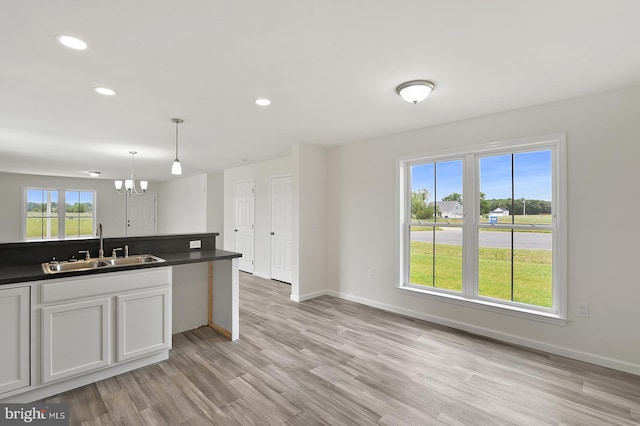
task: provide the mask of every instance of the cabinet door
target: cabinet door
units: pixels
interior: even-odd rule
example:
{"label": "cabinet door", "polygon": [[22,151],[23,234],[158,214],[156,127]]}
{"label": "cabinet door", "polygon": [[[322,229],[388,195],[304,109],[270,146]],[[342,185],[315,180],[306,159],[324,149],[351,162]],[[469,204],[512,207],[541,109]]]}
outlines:
{"label": "cabinet door", "polygon": [[117,296],[118,334],[117,358],[118,362],[138,357],[169,348],[171,347],[171,321],[170,288],[165,288]]}
{"label": "cabinet door", "polygon": [[20,287],[0,290],[0,393],[2,393],[29,386],[30,382],[30,305],[30,287]]}
{"label": "cabinet door", "polygon": [[97,299],[42,308],[42,324],[43,383],[48,383],[105,367],[109,365],[110,343],[109,333],[110,303],[109,298]]}

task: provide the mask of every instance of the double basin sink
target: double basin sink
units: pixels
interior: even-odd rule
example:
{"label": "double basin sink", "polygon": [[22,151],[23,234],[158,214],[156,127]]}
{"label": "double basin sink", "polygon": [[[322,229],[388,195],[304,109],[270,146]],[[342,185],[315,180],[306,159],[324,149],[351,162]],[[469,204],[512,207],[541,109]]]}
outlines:
{"label": "double basin sink", "polygon": [[127,266],[152,263],[165,262],[165,259],[149,254],[144,254],[125,257],[106,257],[94,259],[73,261],[63,261],[59,262],[55,261],[43,263],[42,266],[43,271],[48,274],[55,274],[60,273],[93,270],[109,268],[115,268]]}

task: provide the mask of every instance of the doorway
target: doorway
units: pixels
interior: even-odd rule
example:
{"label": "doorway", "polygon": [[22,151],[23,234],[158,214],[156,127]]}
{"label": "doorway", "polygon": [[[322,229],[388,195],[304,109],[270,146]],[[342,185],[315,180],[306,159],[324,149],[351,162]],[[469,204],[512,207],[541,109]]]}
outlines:
{"label": "doorway", "polygon": [[234,195],[234,218],[235,248],[236,252],[242,253],[242,258],[239,259],[238,266],[241,271],[252,273],[254,272],[254,180],[235,182]]}
{"label": "doorway", "polygon": [[126,236],[132,236],[156,235],[156,192],[148,192],[141,196],[131,195],[126,195]]}
{"label": "doorway", "polygon": [[292,180],[291,176],[271,177],[271,278],[288,283],[292,283]]}

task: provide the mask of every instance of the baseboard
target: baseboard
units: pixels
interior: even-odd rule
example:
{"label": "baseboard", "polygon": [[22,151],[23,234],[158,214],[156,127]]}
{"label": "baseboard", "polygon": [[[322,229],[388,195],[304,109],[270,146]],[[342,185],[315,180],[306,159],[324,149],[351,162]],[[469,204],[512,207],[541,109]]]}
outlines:
{"label": "baseboard", "polygon": [[547,343],[502,332],[440,317],[372,300],[336,291],[326,290],[324,294],[363,304],[391,312],[465,331],[470,333],[487,337],[504,342],[537,350],[617,370],[640,376],[640,365],[564,347]]}
{"label": "baseboard", "polygon": [[304,295],[294,296],[292,293],[289,299],[295,302],[300,302],[308,300],[329,294],[328,290],[322,290],[314,292],[308,293]]}
{"label": "baseboard", "polygon": [[260,272],[254,271],[253,275],[258,277],[270,280],[271,278],[271,276],[269,274]]}

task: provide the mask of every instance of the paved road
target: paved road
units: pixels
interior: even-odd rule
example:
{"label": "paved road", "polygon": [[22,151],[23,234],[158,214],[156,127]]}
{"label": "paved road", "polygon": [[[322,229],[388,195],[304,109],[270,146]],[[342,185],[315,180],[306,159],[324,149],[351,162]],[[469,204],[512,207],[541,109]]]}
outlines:
{"label": "paved road", "polygon": [[[527,249],[548,250],[552,250],[552,237],[551,233],[517,232],[514,237],[514,244],[516,249]],[[480,237],[480,247],[505,248],[511,248],[511,240],[510,233],[506,232],[481,232]],[[443,244],[461,245],[461,229],[449,229],[435,232],[436,236],[436,242]],[[412,233],[411,239],[415,241],[426,241],[431,242],[433,237],[432,232],[426,231],[417,231]]]}

